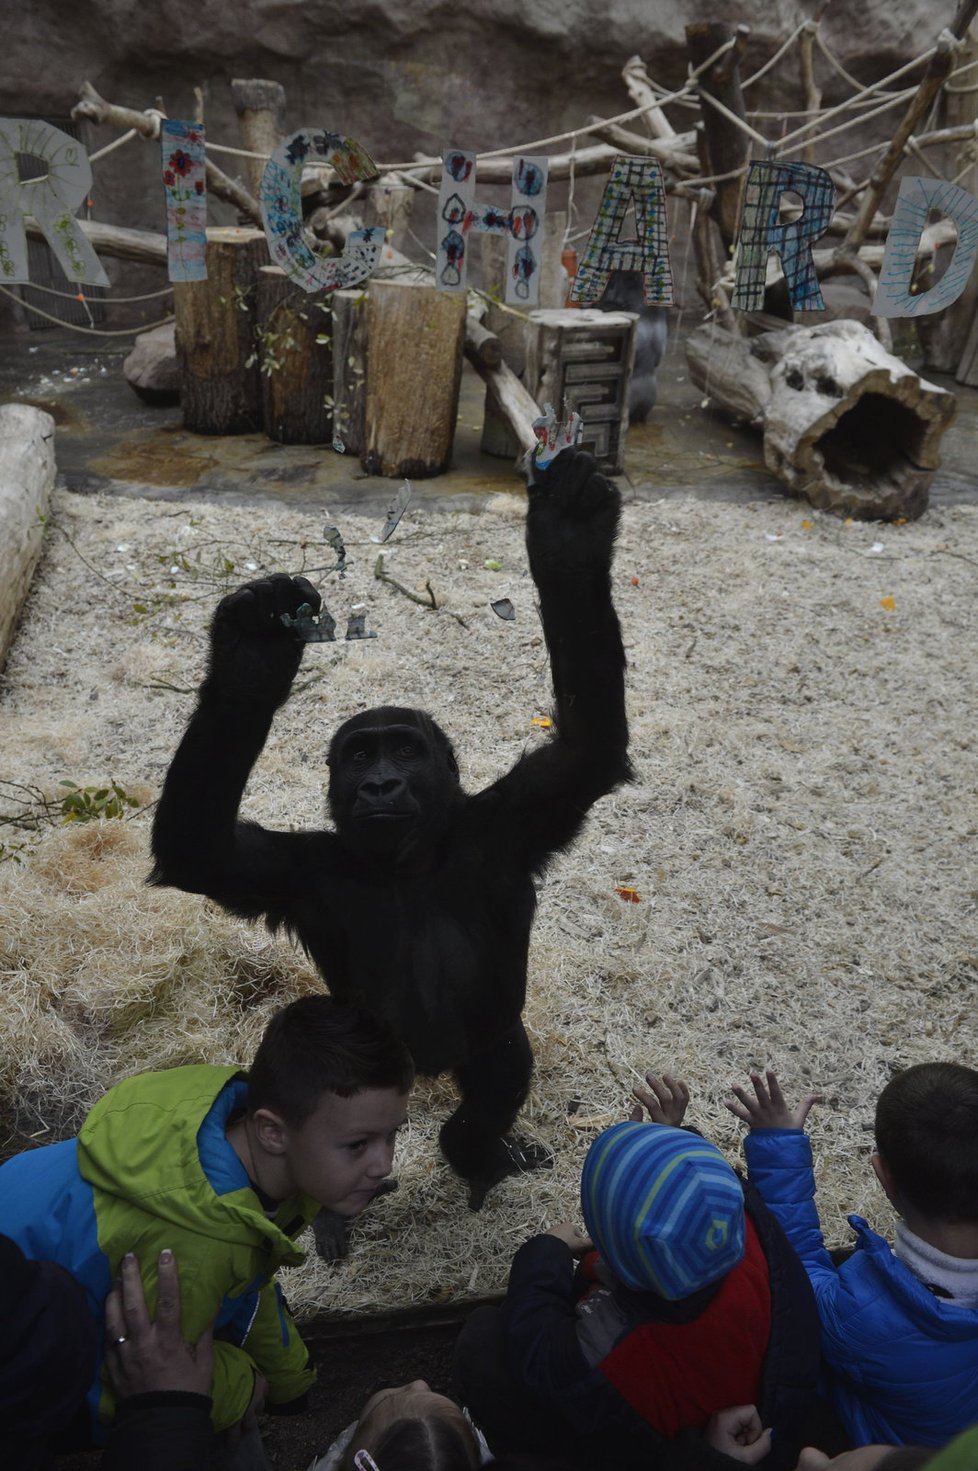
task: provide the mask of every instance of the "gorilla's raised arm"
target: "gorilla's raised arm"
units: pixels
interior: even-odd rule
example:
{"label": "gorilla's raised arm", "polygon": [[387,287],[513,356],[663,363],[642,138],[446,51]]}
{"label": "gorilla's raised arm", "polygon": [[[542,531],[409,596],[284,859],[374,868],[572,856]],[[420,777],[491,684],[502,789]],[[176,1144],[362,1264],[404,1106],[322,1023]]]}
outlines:
{"label": "gorilla's raised arm", "polygon": [[282,621],[282,615],[294,615],[303,603],[318,611],[321,599],[307,579],[278,574],[249,584],[221,600],[212,621],[209,669],[200,689],[198,705],[169,769],[155,818],[152,841],[155,863],[151,881],[206,894],[236,912],[253,917],[277,908],[312,855],[309,850],[330,835],[275,832],[238,820],[238,807],[251,770],[265,744],[275,711],[287,698],[302,657],[303,644]]}
{"label": "gorilla's raised arm", "polygon": [[632,775],[627,753],[628,734],[624,693],[625,661],[619,624],[611,596],[611,566],[620,513],[620,495],[610,480],[601,473],[593,456],[581,450],[566,449],[545,470],[535,469],[529,488],[526,538],[530,567],[539,593],[541,617],[550,658],[555,703],[553,738],[517,763],[511,771],[481,795],[489,816],[494,810],[516,857],[535,869],[575,837],[591,804]]}

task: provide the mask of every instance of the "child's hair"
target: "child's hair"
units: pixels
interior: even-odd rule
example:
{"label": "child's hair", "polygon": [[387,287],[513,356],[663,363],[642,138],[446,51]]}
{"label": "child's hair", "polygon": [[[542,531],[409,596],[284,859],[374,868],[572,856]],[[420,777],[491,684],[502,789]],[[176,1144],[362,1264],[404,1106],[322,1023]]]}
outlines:
{"label": "child's hair", "polygon": [[978,1222],[978,1071],[956,1063],[940,1062],[915,1065],[896,1075],[882,1091],[876,1107],[875,1134],[877,1148],[890,1173],[896,1192],[925,1216],[950,1222]]}
{"label": "child's hair", "polygon": [[[477,1471],[481,1463],[480,1453],[474,1436],[459,1415],[459,1423],[432,1415],[418,1418],[403,1418],[390,1425],[379,1439],[372,1456],[379,1471]],[[342,1462],[344,1471],[353,1466],[356,1449],[355,1435]]]}
{"label": "child's hair", "polygon": [[407,1094],[414,1081],[414,1065],[406,1046],[387,1028],[352,1004],[339,1002],[324,994],[300,998],[273,1015],[267,1026],[249,1072],[248,1114],[267,1107],[296,1129],[313,1113],[325,1092],[346,1098],[368,1089],[391,1089]]}

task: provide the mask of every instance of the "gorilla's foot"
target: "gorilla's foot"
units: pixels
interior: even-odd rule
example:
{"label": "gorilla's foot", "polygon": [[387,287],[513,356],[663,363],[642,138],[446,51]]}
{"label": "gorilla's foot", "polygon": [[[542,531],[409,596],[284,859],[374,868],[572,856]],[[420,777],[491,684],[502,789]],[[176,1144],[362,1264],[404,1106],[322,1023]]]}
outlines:
{"label": "gorilla's foot", "polygon": [[[340,1261],[349,1254],[348,1231],[349,1219],[324,1207],[319,1212],[312,1223],[317,1253],[324,1261]],[[383,1180],[374,1195],[374,1199],[398,1189],[400,1183],[394,1177]]]}
{"label": "gorilla's foot", "polygon": [[475,1211],[481,1210],[490,1189],[508,1176],[525,1173],[538,1168],[554,1168],[554,1155],[546,1146],[537,1141],[514,1135],[506,1135],[498,1140],[485,1172],[468,1176],[469,1190],[469,1208]]}

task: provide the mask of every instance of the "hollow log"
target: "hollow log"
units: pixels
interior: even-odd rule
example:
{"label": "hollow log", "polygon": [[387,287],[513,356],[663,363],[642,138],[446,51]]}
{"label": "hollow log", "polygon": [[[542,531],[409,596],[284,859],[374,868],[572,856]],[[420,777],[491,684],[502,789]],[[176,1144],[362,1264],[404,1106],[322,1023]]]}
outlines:
{"label": "hollow log", "polygon": [[440,474],[449,467],[458,408],[466,309],[465,296],[436,291],[432,285],[411,281],[373,279],[367,297],[368,366],[361,462],[368,473],[396,477],[424,478]]}
{"label": "hollow log", "polygon": [[270,438],[282,443],[329,443],[332,438],[333,371],[331,345],[331,296],[328,292],[309,294],[293,283],[278,266],[264,266],[258,271],[256,307],[256,335],[263,429]]}
{"label": "hollow log", "polygon": [[260,389],[254,339],[256,276],[260,267],[268,263],[267,243],[262,231],[246,228],[222,227],[207,229],[206,280],[173,283],[176,329],[176,343],[184,427],[201,434],[230,434],[254,431],[261,427]]}
{"label": "hollow log", "polygon": [[748,339],[736,338],[714,325],[699,329],[688,339],[687,356],[693,381],[728,411],[762,429],[764,462],[792,494],[804,497],[820,509],[862,520],[916,519],[927,507],[930,483],[940,464],[940,439],[955,417],[955,395],[922,379],[900,359],[887,352],[865,325],[842,319],[808,328],[790,327]]}

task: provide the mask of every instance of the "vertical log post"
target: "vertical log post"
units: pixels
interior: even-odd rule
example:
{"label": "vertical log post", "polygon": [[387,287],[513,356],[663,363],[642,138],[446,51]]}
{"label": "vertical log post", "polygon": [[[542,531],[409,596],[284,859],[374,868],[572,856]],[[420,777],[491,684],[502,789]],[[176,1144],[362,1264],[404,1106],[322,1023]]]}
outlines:
{"label": "vertical log post", "polygon": [[333,439],[341,442],[346,453],[359,455],[363,444],[363,426],[366,391],[366,291],[359,287],[334,292],[332,307],[333,419]]}
{"label": "vertical log post", "polygon": [[[232,79],[231,84],[232,100],[237,114],[244,147],[253,152],[270,155],[282,140],[285,132],[285,107],[286,95],[282,86],[276,82],[260,79]],[[250,192],[258,199],[265,159],[244,159],[246,177]]]}
{"label": "vertical log post", "polygon": [[[972,272],[960,297],[942,312],[916,318],[917,335],[924,355],[924,367],[933,371],[954,373],[959,370],[971,327],[978,311],[978,272]],[[968,125],[973,127],[978,117],[978,94],[974,89],[974,72],[969,72],[960,84],[948,83],[941,96],[938,126],[952,128]],[[978,193],[978,168],[974,163],[974,139],[946,145],[944,174],[973,195]],[[955,57],[955,67],[973,65],[978,59],[978,29],[973,22]],[[955,247],[953,243],[935,250],[934,265],[943,257],[948,260]],[[964,364],[966,373],[970,367],[969,362]]]}
{"label": "vertical log post", "polygon": [[441,474],[450,464],[459,397],[466,310],[466,295],[437,291],[433,286],[416,282],[373,279],[370,284],[367,300],[368,361],[362,463],[368,474],[420,478]]}
{"label": "vertical log post", "polygon": [[230,434],[254,431],[261,427],[259,377],[254,345],[256,275],[260,267],[269,262],[265,233],[252,228],[222,227],[207,229],[206,259],[207,280],[173,283],[176,331],[175,336],[184,428],[203,434]]}
{"label": "vertical log post", "polygon": [[331,295],[326,292],[311,294],[294,285],[279,267],[266,265],[258,273],[256,317],[256,336],[264,431],[270,438],[283,443],[328,443],[332,437],[333,368],[331,346]]}
{"label": "vertical log post", "polygon": [[[750,28],[738,25],[735,33],[724,21],[704,21],[687,25],[685,29],[688,51],[694,68],[699,67],[731,40],[734,44],[698,77],[696,86],[701,95],[714,98],[729,112],[746,124],[746,112],[741,86],[739,64]],[[718,110],[704,100],[702,110],[709,169],[714,176],[735,173],[746,168],[750,155],[750,140],[746,132],[739,128]],[[743,176],[717,180],[713,212],[725,247],[729,252],[739,233]]]}

